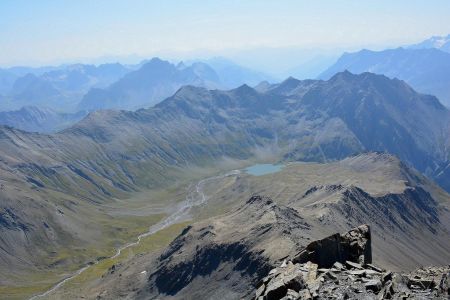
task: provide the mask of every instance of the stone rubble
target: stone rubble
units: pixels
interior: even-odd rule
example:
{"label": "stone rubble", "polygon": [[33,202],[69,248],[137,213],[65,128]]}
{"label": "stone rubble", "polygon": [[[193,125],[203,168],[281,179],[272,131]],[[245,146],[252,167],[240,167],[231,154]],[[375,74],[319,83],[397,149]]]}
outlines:
{"label": "stone rubble", "polygon": [[[373,265],[371,261],[370,244],[370,231],[367,225],[351,230],[361,233],[361,228],[369,235],[360,234],[354,235],[350,234],[356,241],[346,240],[341,248],[343,240],[334,235],[330,238],[339,245],[332,245],[329,238],[319,241],[313,242],[313,247],[306,247],[307,252],[303,251],[302,258],[307,257],[315,259],[315,261],[299,262],[298,258],[288,262],[284,261],[280,266],[270,271],[268,275],[262,279],[257,288],[254,299],[258,300],[335,299],[450,299],[450,266],[422,268],[408,274],[395,273]],[[332,249],[331,254],[337,260],[329,266],[329,258],[321,259],[326,251],[321,245],[331,245]],[[339,261],[343,257],[353,257],[353,260]],[[348,251],[355,251],[352,253],[341,252],[344,247]],[[345,247],[351,243],[352,247]],[[314,253],[314,251],[321,251],[321,253]],[[365,235],[364,241],[360,238]]]}

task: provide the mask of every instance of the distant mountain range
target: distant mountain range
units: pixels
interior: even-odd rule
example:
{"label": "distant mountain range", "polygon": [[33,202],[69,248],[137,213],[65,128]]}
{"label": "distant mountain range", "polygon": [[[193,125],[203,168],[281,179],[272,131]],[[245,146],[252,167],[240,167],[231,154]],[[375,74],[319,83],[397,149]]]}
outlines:
{"label": "distant mountain range", "polygon": [[87,112],[81,111],[77,113],[59,113],[47,108],[40,108],[32,106],[26,106],[19,110],[13,111],[0,112],[0,125],[4,125],[31,132],[53,133],[66,128],[77,122],[87,115]]}
{"label": "distant mountain range", "polygon": [[39,68],[17,67],[5,69],[0,69],[0,95],[1,111],[17,110],[24,106],[35,106],[39,108],[50,109],[61,112],[74,112],[78,111],[114,108],[132,110],[153,105],[171,95],[179,88],[184,85],[195,85],[210,88],[217,88],[226,89],[233,88],[245,83],[255,85],[264,80],[271,80],[270,76],[242,67],[222,58],[216,58],[205,61],[197,61],[186,64],[182,63],[175,65],[157,58],[135,65],[105,64],[99,66],[78,64],[55,67],[43,67]]}
{"label": "distant mountain range", "polygon": [[[90,114],[80,122],[56,135],[51,139],[54,144],[75,161],[79,155],[93,163],[99,154],[98,146],[105,155],[102,159],[119,159],[125,155],[147,155],[150,160],[157,157],[169,165],[182,166],[192,161],[199,161],[225,155],[239,158],[252,157],[256,148],[264,146],[271,148],[285,160],[320,161],[343,158],[354,153],[365,151],[385,151],[396,155],[405,162],[430,176],[449,160],[450,128],[450,112],[435,97],[417,93],[403,81],[369,73],[354,75],[347,71],[337,74],[327,81],[315,80],[300,81],[290,78],[279,84],[268,84],[263,92],[245,85],[229,91],[211,90],[200,87],[186,86],[180,89],[171,97],[149,109],[142,109],[135,112],[123,111],[100,111]],[[45,140],[49,137],[3,128],[3,137],[13,133],[25,143],[29,138]],[[52,161],[59,158],[38,146],[32,153],[24,152],[23,161],[35,161],[31,155],[41,152],[41,158],[51,154]],[[120,189],[131,184],[126,180],[112,185]],[[0,154],[7,156],[9,149],[15,149],[12,143],[11,147],[1,147]],[[138,174],[132,175],[131,169],[127,176],[139,178]],[[2,139],[7,145],[14,139]],[[136,146],[143,152],[135,154]],[[121,177],[107,178],[113,182]],[[83,149],[78,149],[78,144],[84,144]],[[60,163],[68,164],[71,160]],[[16,150],[22,152],[26,148]]]}
{"label": "distant mountain range", "polygon": [[277,82],[277,80],[270,75],[244,67],[233,62],[227,59],[219,57],[215,57],[207,60],[202,60],[198,61],[208,65],[216,72],[219,79],[220,87],[223,89],[230,89],[238,87],[243,84],[248,84],[246,85],[252,86],[256,85],[263,81]]}
{"label": "distant mountain range", "polygon": [[105,89],[92,89],[83,98],[78,106],[78,110],[119,109],[134,110],[140,108],[147,108],[154,105],[173,94],[181,87],[187,85],[199,86],[211,89],[222,88],[220,89],[232,88],[245,83],[253,85],[269,78],[269,77],[254,71],[239,66],[223,59],[214,59],[204,62],[198,61],[188,65],[181,63],[175,65],[157,58],[155,58],[144,64],[137,70],[128,74],[107,88]]}
{"label": "distant mountain range", "polygon": [[433,48],[441,50],[446,52],[450,52],[450,34],[446,36],[434,36],[428,39],[416,44],[411,45],[407,48],[414,49],[426,49]]}
{"label": "distant mountain range", "polygon": [[130,70],[129,68],[120,64],[107,64],[96,66],[78,64],[58,67],[34,68],[12,68],[0,71],[0,90],[3,95],[2,111],[18,109],[24,106],[37,106],[40,108],[50,108],[57,111],[72,112],[85,93],[92,87],[105,87],[116,81]]}
{"label": "distant mountain range", "polygon": [[14,84],[15,80],[28,74],[33,74],[39,76],[47,72],[48,72],[65,68],[62,66],[57,67],[53,66],[38,67],[34,67],[16,66],[18,67],[13,67],[0,69],[0,94],[4,95],[9,93]]}
{"label": "distant mountain range", "polygon": [[205,86],[211,88],[218,87],[218,83],[219,79],[217,75],[208,65],[201,63],[196,63],[189,67],[182,64],[177,65],[155,58],[142,65],[139,69],[128,74],[105,89],[91,89],[83,98],[78,107],[79,110],[94,110],[111,108],[133,110],[144,107],[149,107],[159,102],[172,94],[183,85],[190,85]]}
{"label": "distant mountain range", "polygon": [[330,67],[318,77],[322,79],[327,79],[339,72],[346,70],[355,73],[371,72],[385,75],[392,78],[398,78],[404,80],[409,84],[420,92],[434,95],[438,97],[445,105],[450,106],[450,53],[445,52],[434,48],[423,48],[419,49],[405,48],[399,48],[380,51],[362,50],[355,53],[346,53],[341,56],[335,64]]}
{"label": "distant mountain range", "polygon": [[339,55],[331,55],[329,56],[318,56],[302,64],[296,66],[292,68],[285,72],[286,76],[285,77],[289,76],[294,77],[298,79],[311,79],[316,78],[325,70],[331,65],[335,63]]}

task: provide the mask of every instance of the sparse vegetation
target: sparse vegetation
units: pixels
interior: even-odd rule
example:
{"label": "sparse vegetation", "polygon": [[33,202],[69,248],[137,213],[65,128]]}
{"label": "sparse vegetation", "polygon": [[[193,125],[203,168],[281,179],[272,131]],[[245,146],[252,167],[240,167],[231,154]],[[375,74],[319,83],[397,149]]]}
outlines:
{"label": "sparse vegetation", "polygon": [[150,254],[162,249],[170,243],[190,222],[183,222],[181,223],[175,224],[152,235],[143,238],[139,244],[126,249],[117,257],[113,259],[107,258],[92,266],[75,278],[69,281],[59,290],[52,295],[55,295],[69,297],[76,295],[83,295],[87,287],[92,287],[93,283],[107,273],[113,265],[124,263],[139,254]]}

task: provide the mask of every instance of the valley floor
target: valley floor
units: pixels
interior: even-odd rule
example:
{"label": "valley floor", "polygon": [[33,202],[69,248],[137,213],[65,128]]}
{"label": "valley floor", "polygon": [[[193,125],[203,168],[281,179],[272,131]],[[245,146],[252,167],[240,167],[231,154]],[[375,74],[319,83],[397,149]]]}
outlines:
{"label": "valley floor", "polygon": [[[100,206],[103,214],[97,216],[100,228],[112,228],[113,232],[103,231],[101,235],[102,239],[96,242],[95,254],[84,249],[65,249],[65,256],[71,257],[71,261],[63,261],[59,264],[50,265],[46,268],[29,272],[13,285],[5,285],[0,288],[0,295],[6,299],[58,299],[68,296],[70,299],[77,298],[87,287],[91,286],[114,266],[125,262],[134,257],[159,251],[168,245],[181,231],[185,226],[193,221],[216,215],[221,211],[204,203],[207,199],[203,190],[207,186],[212,182],[224,180],[237,175],[241,171],[219,171],[211,169],[196,169],[190,173],[189,180],[181,179],[170,188],[148,190],[132,193],[127,199],[118,199]],[[220,166],[224,168],[235,167],[241,169],[254,163],[250,161],[234,161]],[[199,205],[209,208],[198,211],[190,209]],[[58,252],[59,258],[64,254]],[[76,261],[73,257],[79,257]]]}
{"label": "valley floor", "polygon": [[[177,203],[190,203],[190,209],[184,210],[187,206],[178,206],[178,211],[157,226],[158,231],[142,238],[140,243],[127,248],[116,257],[104,259],[40,299],[69,299],[78,298],[97,299],[142,299],[166,296],[157,284],[159,277],[169,276],[176,282],[185,282],[173,298],[180,299],[197,296],[206,298],[221,294],[232,298],[238,295],[243,296],[255,278],[228,271],[241,261],[220,261],[217,267],[200,276],[194,272],[186,279],[183,274],[191,271],[182,269],[192,263],[194,270],[204,268],[201,251],[229,251],[220,248],[237,246],[243,258],[262,254],[271,266],[276,265],[282,257],[293,255],[308,241],[346,230],[359,223],[369,223],[373,229],[373,260],[382,267],[394,270],[413,270],[420,265],[445,264],[450,260],[447,250],[450,246],[449,195],[390,155],[369,153],[327,164],[309,163],[290,163],[280,170],[260,176],[253,176],[241,170],[206,178],[173,193],[178,197]],[[269,200],[247,201],[254,194],[272,197],[275,202]],[[230,280],[221,281],[224,277]],[[235,294],[229,294],[234,289]]]}

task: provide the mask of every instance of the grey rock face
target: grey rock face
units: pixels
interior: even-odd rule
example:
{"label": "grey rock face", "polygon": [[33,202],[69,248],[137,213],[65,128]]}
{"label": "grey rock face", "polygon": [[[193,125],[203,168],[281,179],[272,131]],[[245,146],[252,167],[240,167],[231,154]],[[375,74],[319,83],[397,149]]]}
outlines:
{"label": "grey rock face", "polygon": [[[450,266],[422,268],[408,274],[399,274],[388,271],[371,264],[370,229],[367,225],[362,225],[343,234],[336,234],[324,239],[310,243],[295,259],[294,262],[283,262],[281,266],[270,271],[257,288],[254,299],[262,300],[271,299],[398,299],[448,299],[450,292],[449,288]],[[338,261],[344,257],[352,257],[351,261],[346,261],[345,265]],[[332,258],[337,260],[333,265],[329,263]],[[303,262],[309,258],[315,261]],[[324,265],[330,267],[324,269]],[[330,247],[329,251],[326,247]]]}
{"label": "grey rock face", "polygon": [[344,234],[335,234],[326,238],[311,243],[295,257],[293,261],[297,263],[305,263],[310,261],[316,264],[321,268],[330,268],[335,262],[343,263],[347,261],[360,263],[361,264],[370,264],[372,260],[371,245],[371,237],[369,225],[362,225]]}

